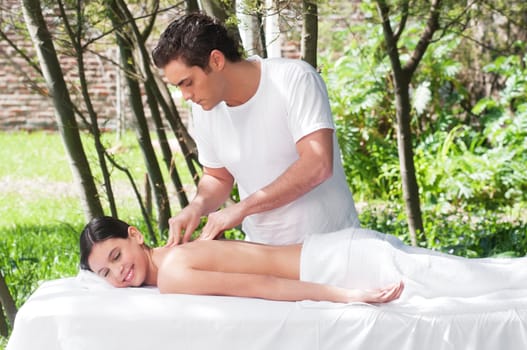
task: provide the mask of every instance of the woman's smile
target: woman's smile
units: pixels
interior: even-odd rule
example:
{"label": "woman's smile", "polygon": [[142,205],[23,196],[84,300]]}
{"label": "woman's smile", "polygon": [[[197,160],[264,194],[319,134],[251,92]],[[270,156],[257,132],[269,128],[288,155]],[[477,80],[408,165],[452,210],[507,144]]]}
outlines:
{"label": "woman's smile", "polygon": [[125,276],[123,282],[126,283],[131,283],[135,275],[134,270],[134,265],[132,265]]}

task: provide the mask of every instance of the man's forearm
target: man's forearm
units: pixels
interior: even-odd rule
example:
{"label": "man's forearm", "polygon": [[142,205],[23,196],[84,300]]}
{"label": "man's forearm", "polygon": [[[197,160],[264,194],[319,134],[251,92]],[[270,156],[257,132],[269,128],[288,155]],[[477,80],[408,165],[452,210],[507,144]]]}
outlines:
{"label": "man's forearm", "polygon": [[217,209],[228,199],[232,189],[232,184],[225,181],[219,180],[210,175],[204,174],[199,183],[198,186],[196,195],[189,205],[190,206],[194,206],[198,209],[202,216],[209,214]]}
{"label": "man's forearm", "polygon": [[297,199],[313,189],[328,178],[332,174],[327,169],[299,160],[289,167],[285,172],[269,185],[257,191],[238,203],[243,209],[245,216],[270,210],[283,206]]}
{"label": "man's forearm", "polygon": [[297,150],[299,157],[289,168],[274,181],[265,187],[253,193],[239,204],[241,208],[240,211],[244,212],[245,216],[270,210],[283,206],[297,199],[311,190],[332,176],[333,166],[333,130],[329,129],[322,129],[314,132],[297,141]]}

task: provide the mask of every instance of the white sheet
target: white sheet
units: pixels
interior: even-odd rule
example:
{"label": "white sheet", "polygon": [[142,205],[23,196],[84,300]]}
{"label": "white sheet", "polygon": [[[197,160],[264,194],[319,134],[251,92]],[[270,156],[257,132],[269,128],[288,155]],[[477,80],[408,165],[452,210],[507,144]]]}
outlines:
{"label": "white sheet", "polygon": [[[437,295],[426,298],[415,294],[390,304],[372,305],[357,303],[345,305],[327,302],[279,302],[244,298],[177,295],[161,295],[156,288],[138,288],[114,289],[91,273],[81,272],[77,277],[45,282],[40,286],[19,311],[7,350],[15,350],[154,349],[254,350],[263,349],[313,350],[368,349],[527,349],[527,288],[522,284],[518,288],[500,289],[464,296],[454,294],[449,297]],[[338,251],[347,249],[343,243],[326,251],[320,242],[314,248],[322,259],[315,263],[319,268],[310,268],[318,276],[329,270],[327,266]],[[455,271],[451,272],[453,289],[458,282]],[[359,261],[364,261],[367,250],[363,250]],[[372,271],[365,268],[362,272]]]}
{"label": "white sheet", "polygon": [[326,234],[309,236],[304,243],[301,261],[301,279],[320,283],[331,284],[343,287],[364,289],[381,287],[402,280],[406,283],[403,295],[396,303],[405,304],[415,298],[432,298],[458,297],[462,298],[481,297],[493,294],[506,295],[511,291],[519,290],[523,291],[527,290],[527,257],[511,259],[492,258],[470,259],[405,245],[397,237],[366,229],[356,228],[349,228],[340,231]]}

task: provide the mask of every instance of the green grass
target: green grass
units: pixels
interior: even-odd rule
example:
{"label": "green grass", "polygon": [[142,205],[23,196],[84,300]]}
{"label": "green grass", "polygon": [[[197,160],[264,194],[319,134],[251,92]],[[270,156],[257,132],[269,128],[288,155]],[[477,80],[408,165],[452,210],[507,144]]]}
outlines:
{"label": "green grass", "polygon": [[71,181],[72,177],[69,168],[65,152],[60,138],[56,133],[42,132],[27,133],[25,132],[4,132],[0,134],[1,145],[0,150],[0,178],[8,176],[16,179],[23,178],[43,178],[53,181]]}
{"label": "green grass", "polygon": [[9,229],[3,228],[0,249],[1,253],[0,264],[3,268],[3,273],[17,303],[17,307],[21,305],[38,285],[40,281],[76,275],[78,260],[78,234],[83,224],[79,221],[71,223],[58,222],[51,222],[46,225],[17,225]]}

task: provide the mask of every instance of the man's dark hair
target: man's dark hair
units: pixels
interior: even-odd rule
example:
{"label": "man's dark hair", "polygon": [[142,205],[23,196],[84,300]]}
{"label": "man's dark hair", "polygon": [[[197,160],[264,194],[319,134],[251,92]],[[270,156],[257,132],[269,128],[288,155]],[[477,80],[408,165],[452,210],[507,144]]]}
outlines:
{"label": "man's dark hair", "polygon": [[112,217],[104,216],[100,217],[97,217],[93,219],[86,225],[81,234],[79,242],[80,248],[80,267],[85,270],[91,270],[88,263],[88,258],[95,243],[103,241],[110,238],[119,238],[126,239],[128,236],[128,229],[129,225],[123,221]]}
{"label": "man's dark hair", "polygon": [[198,13],[191,13],[172,21],[162,34],[157,45],[152,52],[154,63],[158,68],[164,68],[171,60],[180,59],[188,66],[197,66],[204,70],[208,69],[210,53],[215,49],[221,51],[228,61],[235,62],[240,61],[242,57],[239,43],[229,35],[225,26],[221,24],[216,20],[206,15]]}

